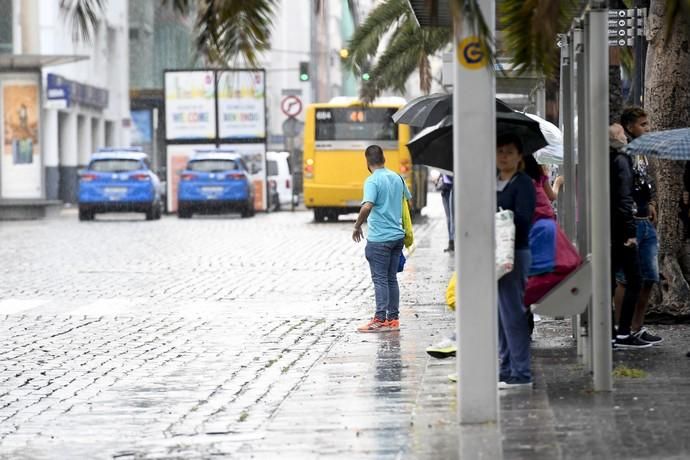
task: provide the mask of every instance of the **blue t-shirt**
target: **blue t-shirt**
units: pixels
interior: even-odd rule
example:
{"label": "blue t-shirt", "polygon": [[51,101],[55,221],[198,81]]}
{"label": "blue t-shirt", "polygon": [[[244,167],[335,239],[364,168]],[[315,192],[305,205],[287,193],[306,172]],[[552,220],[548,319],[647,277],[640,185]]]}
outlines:
{"label": "blue t-shirt", "polygon": [[373,207],[367,220],[368,228],[367,240],[371,242],[387,242],[401,240],[404,236],[404,231],[402,227],[402,201],[403,197],[410,199],[411,195],[401,176],[386,168],[381,168],[375,170],[364,182],[364,194],[362,203],[368,202],[372,203]]}

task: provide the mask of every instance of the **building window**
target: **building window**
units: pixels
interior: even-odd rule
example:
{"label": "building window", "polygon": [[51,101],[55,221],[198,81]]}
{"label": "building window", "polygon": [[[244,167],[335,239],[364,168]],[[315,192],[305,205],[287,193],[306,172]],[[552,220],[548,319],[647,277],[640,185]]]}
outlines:
{"label": "building window", "polygon": [[0,15],[0,53],[13,53],[13,13],[12,9],[13,5],[13,0],[0,0],[0,11],[3,11]]}

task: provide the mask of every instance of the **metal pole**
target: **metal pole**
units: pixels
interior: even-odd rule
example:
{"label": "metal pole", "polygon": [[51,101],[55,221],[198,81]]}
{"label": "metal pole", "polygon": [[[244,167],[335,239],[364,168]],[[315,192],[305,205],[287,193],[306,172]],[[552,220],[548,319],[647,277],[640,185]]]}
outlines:
{"label": "metal pole", "polygon": [[638,35],[639,32],[638,25],[639,0],[635,0],[633,12],[633,33],[634,55],[634,72],[633,95],[633,105],[643,106],[642,99],[643,92],[642,88],[644,79],[642,71],[643,71],[643,52],[644,40],[642,36]]}
{"label": "metal pole", "polygon": [[591,122],[591,153],[590,158],[591,196],[597,199],[592,201],[591,215],[592,273],[592,315],[591,332],[593,347],[593,378],[595,391],[612,391],[611,305],[610,238],[610,224],[608,140],[608,29],[608,10],[604,2],[593,7],[590,13],[588,70],[590,82],[589,91]]}
{"label": "metal pole", "polygon": [[569,34],[561,37],[562,46],[561,51],[561,122],[563,130],[563,148],[564,152],[563,171],[566,192],[561,191],[559,199],[559,212],[564,230],[570,239],[574,240],[576,235],[575,222],[575,185],[574,142],[574,112],[572,82],[572,54],[571,38]]}
{"label": "metal pole", "polygon": [[[560,118],[563,134],[563,171],[561,172],[569,185],[566,192],[562,189],[559,194],[559,221],[569,239],[573,241],[575,237],[575,196],[573,184],[574,173],[573,130],[572,78],[571,66],[571,40],[569,34],[562,34],[559,40],[561,44],[560,50],[561,54]],[[577,315],[571,317],[572,334],[574,338],[578,338]]]}
{"label": "metal pole", "polygon": [[[578,116],[577,131],[577,156],[576,161],[577,193],[577,236],[578,248],[581,256],[585,257],[590,253],[589,236],[589,204],[587,162],[589,146],[588,141],[589,130],[588,125],[589,114],[587,100],[587,70],[585,38],[586,21],[581,21],[573,31],[573,35],[575,51],[576,79],[576,108]],[[591,306],[591,302],[585,313],[580,316],[580,326],[581,350],[586,371],[591,372],[591,344],[589,330]]]}
{"label": "metal pole", "polygon": [[[454,267],[458,276],[456,287],[456,328],[459,346],[457,363],[458,379],[458,419],[461,424],[498,423],[497,301],[497,284],[495,272],[494,241],[494,223],[496,206],[495,177],[495,144],[496,140],[495,97],[495,75],[488,62],[486,52],[480,47],[477,37],[472,36],[473,28],[468,22],[462,25],[456,23],[454,37],[453,143],[454,175],[454,209],[456,218]],[[494,36],[495,0],[479,0],[480,8],[489,27],[489,35]]]}

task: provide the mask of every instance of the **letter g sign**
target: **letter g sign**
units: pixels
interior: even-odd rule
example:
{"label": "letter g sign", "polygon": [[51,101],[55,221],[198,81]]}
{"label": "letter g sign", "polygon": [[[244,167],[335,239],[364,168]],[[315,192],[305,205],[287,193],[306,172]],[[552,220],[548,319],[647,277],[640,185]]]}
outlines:
{"label": "letter g sign", "polygon": [[474,70],[482,68],[486,66],[488,62],[488,53],[486,49],[482,44],[479,38],[475,36],[468,36],[458,43],[457,50],[457,58],[459,63],[464,67],[471,70]]}

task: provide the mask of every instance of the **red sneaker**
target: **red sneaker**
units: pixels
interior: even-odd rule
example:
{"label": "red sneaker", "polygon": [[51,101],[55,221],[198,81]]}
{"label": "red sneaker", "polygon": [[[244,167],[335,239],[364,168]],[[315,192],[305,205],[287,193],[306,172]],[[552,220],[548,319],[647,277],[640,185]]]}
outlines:
{"label": "red sneaker", "polygon": [[367,323],[357,328],[357,331],[363,333],[382,332],[386,332],[390,331],[387,321],[384,321],[377,318],[374,318]]}
{"label": "red sneaker", "polygon": [[400,324],[398,319],[393,319],[395,320],[387,320],[388,328],[391,331],[399,331],[400,327]]}

